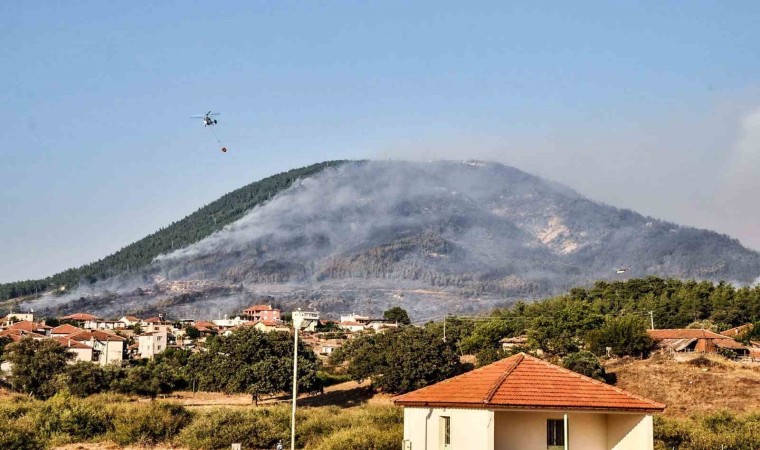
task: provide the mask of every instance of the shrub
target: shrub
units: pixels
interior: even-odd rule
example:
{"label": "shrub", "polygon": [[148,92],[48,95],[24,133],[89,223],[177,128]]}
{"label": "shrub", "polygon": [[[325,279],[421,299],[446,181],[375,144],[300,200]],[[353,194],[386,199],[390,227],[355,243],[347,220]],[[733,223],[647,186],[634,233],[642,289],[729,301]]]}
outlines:
{"label": "shrub", "polygon": [[314,450],[343,450],[347,449],[358,450],[397,450],[400,446],[403,435],[403,426],[397,425],[389,429],[382,429],[372,426],[364,425],[341,430],[329,436],[314,448]]}
{"label": "shrub", "polygon": [[45,448],[32,422],[28,420],[4,421],[0,421],[0,447],[4,450],[28,450]]}
{"label": "shrub", "polygon": [[36,432],[47,439],[59,444],[84,441],[106,433],[110,429],[113,418],[110,411],[95,402],[77,399],[67,395],[58,395],[41,404],[30,412],[29,417],[34,421]]}
{"label": "shrub", "polygon": [[190,412],[180,405],[162,403],[151,401],[148,405],[142,404],[120,408],[113,423],[113,432],[109,434],[113,441],[121,445],[135,444],[144,445],[154,445],[161,442],[167,442],[171,440],[185,427],[191,422],[192,418]]}
{"label": "shrub", "polygon": [[276,444],[278,439],[286,439],[289,435],[289,409],[285,407],[250,409],[242,411],[228,408],[222,408],[202,413],[194,419],[192,424],[185,428],[179,436],[179,442],[192,450],[199,449],[208,450],[229,448],[232,443],[242,443],[244,448],[273,448]]}

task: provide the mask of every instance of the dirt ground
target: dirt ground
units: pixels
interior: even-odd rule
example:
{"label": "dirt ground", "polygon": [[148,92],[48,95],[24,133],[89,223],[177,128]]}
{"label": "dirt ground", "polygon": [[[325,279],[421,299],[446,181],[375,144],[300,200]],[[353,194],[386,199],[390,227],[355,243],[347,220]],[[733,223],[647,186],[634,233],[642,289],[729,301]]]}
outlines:
{"label": "dirt ground", "polygon": [[736,412],[760,411],[760,368],[756,365],[745,365],[733,362],[719,356],[711,356],[686,362],[678,362],[664,355],[656,355],[647,360],[621,360],[608,366],[606,371],[615,373],[618,378],[617,387],[666,404],[666,415],[681,416],[704,412],[710,412],[720,409],[729,409]]}
{"label": "dirt ground", "polygon": [[[335,405],[343,407],[357,406],[368,403],[377,404],[391,404],[392,395],[376,394],[369,389],[369,382],[360,383],[349,381],[324,388],[324,394],[310,395],[300,395],[298,402],[299,406],[318,406]],[[190,409],[202,409],[222,406],[229,407],[250,407],[252,403],[251,395],[243,394],[227,394],[219,393],[179,391],[167,397],[164,401],[178,403]],[[259,401],[259,405],[268,405],[291,401],[290,396],[278,396],[264,399]]]}

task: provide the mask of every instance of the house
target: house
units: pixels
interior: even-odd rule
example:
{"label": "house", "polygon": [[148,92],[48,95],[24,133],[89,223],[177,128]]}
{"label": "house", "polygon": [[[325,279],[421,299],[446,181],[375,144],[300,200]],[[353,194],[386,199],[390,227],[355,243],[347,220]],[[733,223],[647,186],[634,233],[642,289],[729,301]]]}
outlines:
{"label": "house", "polygon": [[328,339],[321,342],[319,342],[316,348],[318,349],[317,353],[322,355],[329,356],[336,350],[342,347],[344,340],[340,339]]}
{"label": "house", "polygon": [[341,329],[351,332],[357,332],[364,331],[365,329],[365,325],[361,323],[357,322],[352,322],[348,321],[346,322],[342,322],[338,323],[338,327]]}
{"label": "house", "polygon": [[139,324],[141,327],[150,329],[150,327],[158,325],[166,325],[170,323],[165,320],[163,315],[161,313],[159,316],[146,319],[139,322]]}
{"label": "house", "polygon": [[504,338],[499,341],[504,351],[508,351],[513,349],[517,347],[523,347],[527,345],[528,340],[527,336],[523,335],[521,336]]}
{"label": "house", "polygon": [[243,311],[243,316],[253,321],[263,320],[268,321],[281,321],[281,312],[279,309],[275,309],[272,305],[253,305]]}
{"label": "house", "polygon": [[97,361],[101,365],[106,365],[112,363],[119,363],[123,360],[125,349],[126,339],[113,333],[97,330],[86,330],[65,337],[65,339],[71,339],[93,348],[93,361]]}
{"label": "house", "polygon": [[34,333],[45,336],[48,336],[52,327],[48,326],[43,323],[38,323],[27,321],[20,321],[13,324],[7,327],[7,330],[18,330],[23,331],[29,333]]}
{"label": "house", "polygon": [[404,449],[421,450],[625,450],[653,450],[653,414],[663,412],[665,405],[633,394],[562,368],[523,353],[520,353],[492,364],[395,398],[394,404],[404,406]]}
{"label": "house", "polygon": [[168,339],[169,333],[165,329],[160,331],[152,332],[147,332],[137,336],[138,346],[138,352],[141,358],[147,358],[152,359],[155,355],[165,351],[168,345]]}
{"label": "house", "polygon": [[84,331],[85,330],[74,326],[70,324],[64,324],[57,327],[52,328],[50,331],[50,336],[54,338],[59,337],[63,337]]}
{"label": "house", "polygon": [[316,331],[316,328],[319,323],[319,311],[303,311],[300,309],[297,310],[292,312],[292,319],[294,324],[300,324],[300,329],[307,331],[312,332]]}
{"label": "house", "polygon": [[221,328],[226,329],[239,326],[249,322],[249,321],[240,317],[239,316],[231,319],[226,316],[224,319],[216,319],[212,320],[213,324],[217,327]]}
{"label": "house", "polygon": [[263,332],[280,331],[289,332],[290,328],[286,326],[282,325],[282,323],[278,321],[259,320],[259,321],[243,324],[246,325],[252,326],[256,329]]}
{"label": "house", "polygon": [[83,329],[102,330],[113,330],[125,326],[122,322],[118,320],[97,319],[86,321],[83,325]]}
{"label": "house", "polygon": [[382,319],[370,319],[365,325],[365,329],[372,329],[375,331],[379,331],[384,330],[390,328],[398,328],[398,323],[394,321]]}
{"label": "house", "polygon": [[134,316],[124,316],[119,319],[119,321],[123,324],[122,326],[126,327],[130,327],[135,325],[139,325],[141,323],[141,319],[138,318]]}
{"label": "house", "polygon": [[648,335],[655,343],[655,348],[675,352],[684,352],[717,353],[720,349],[731,350],[740,355],[749,355],[749,349],[733,339],[733,338],[703,329],[660,329],[656,330],[647,330]]}
{"label": "house", "polygon": [[7,330],[0,331],[0,337],[5,337],[9,338],[14,342],[18,342],[24,337],[30,337],[36,340],[46,339],[47,336],[33,332],[30,332],[18,329],[9,329]]}
{"label": "house", "polygon": [[66,348],[68,352],[74,355],[73,359],[68,362],[71,364],[82,361],[87,362],[94,362],[93,358],[94,352],[93,348],[75,340],[68,338],[58,336],[51,338],[62,346]]}
{"label": "house", "polygon": [[364,325],[372,320],[370,317],[356,314],[352,312],[352,314],[340,316],[340,322],[356,322]]}
{"label": "house", "polygon": [[86,323],[99,320],[97,316],[85,313],[77,313],[69,315],[58,318],[62,321],[66,323],[72,323],[79,327],[84,328]]}
{"label": "house", "polygon": [[32,310],[28,313],[16,313],[10,312],[4,319],[9,322],[16,321],[25,321],[34,322],[34,314]]}
{"label": "house", "polygon": [[727,337],[735,338],[739,337],[744,334],[750,332],[753,328],[753,324],[751,323],[746,324],[729,329],[722,332],[720,334]]}

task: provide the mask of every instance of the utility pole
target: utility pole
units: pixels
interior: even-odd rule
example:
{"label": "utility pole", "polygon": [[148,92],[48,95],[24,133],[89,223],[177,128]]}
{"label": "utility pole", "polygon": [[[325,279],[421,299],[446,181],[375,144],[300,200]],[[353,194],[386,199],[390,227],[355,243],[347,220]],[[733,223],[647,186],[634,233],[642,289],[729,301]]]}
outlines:
{"label": "utility pole", "polygon": [[443,329],[443,341],[445,344],[447,340],[446,337],[446,316],[444,316]]}
{"label": "utility pole", "polygon": [[653,311],[649,311],[651,327],[651,330],[655,330],[654,325]]}
{"label": "utility pole", "polygon": [[293,364],[292,408],[291,417],[291,450],[295,450],[295,429],[296,411],[297,389],[297,355],[298,335],[298,331],[301,325],[303,318],[299,311],[299,313],[292,316],[294,331],[294,341]]}

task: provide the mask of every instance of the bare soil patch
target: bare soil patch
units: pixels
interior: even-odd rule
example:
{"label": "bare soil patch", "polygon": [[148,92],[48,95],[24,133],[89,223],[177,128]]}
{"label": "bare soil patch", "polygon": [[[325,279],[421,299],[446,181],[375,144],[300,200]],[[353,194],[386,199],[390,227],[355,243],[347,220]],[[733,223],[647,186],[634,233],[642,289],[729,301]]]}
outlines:
{"label": "bare soil patch", "polygon": [[[370,382],[358,383],[352,380],[325,388],[324,393],[320,394],[299,396],[298,404],[302,406],[320,406],[335,405],[343,407],[359,406],[366,403],[379,404],[391,404],[392,395],[374,393],[370,388]],[[250,407],[254,405],[251,396],[246,394],[228,394],[208,392],[202,392],[178,391],[162,400],[164,401],[178,403],[190,409],[199,409],[219,407]],[[269,405],[290,401],[290,396],[284,395],[259,400],[259,405]]]}

